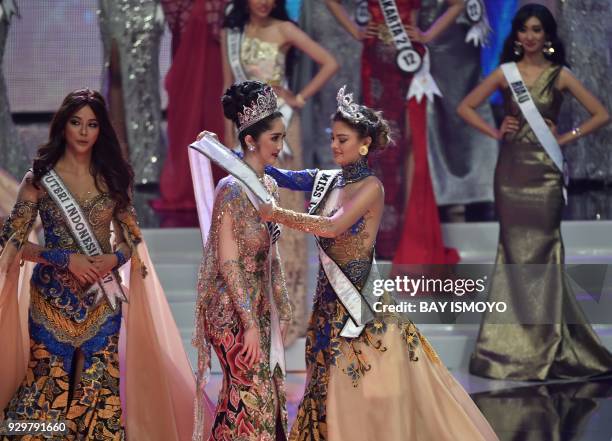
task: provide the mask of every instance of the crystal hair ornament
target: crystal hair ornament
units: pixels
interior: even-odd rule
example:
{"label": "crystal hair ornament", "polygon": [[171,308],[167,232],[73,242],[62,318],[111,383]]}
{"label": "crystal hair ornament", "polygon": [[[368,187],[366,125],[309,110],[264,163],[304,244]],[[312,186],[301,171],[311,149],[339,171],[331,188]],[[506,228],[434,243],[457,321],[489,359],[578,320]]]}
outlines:
{"label": "crystal hair ornament", "polygon": [[346,84],[339,89],[337,96],[337,103],[338,105],[337,110],[345,117],[352,121],[357,123],[364,122],[369,122],[367,118],[364,113],[360,111],[360,106],[353,101],[353,93],[346,93]]}
{"label": "crystal hair ornament", "polygon": [[266,87],[264,91],[258,94],[257,99],[249,106],[243,106],[243,112],[238,112],[239,128],[240,133],[251,126],[276,112],[278,108],[277,105],[277,96],[271,87]]}

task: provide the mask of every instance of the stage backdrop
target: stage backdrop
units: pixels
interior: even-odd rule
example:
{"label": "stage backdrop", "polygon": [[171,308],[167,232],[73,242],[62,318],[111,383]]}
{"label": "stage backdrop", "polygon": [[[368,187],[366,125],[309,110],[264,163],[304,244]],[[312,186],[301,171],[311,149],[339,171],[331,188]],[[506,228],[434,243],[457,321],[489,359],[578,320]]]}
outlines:
{"label": "stage backdrop", "polygon": [[[102,77],[103,49],[98,25],[97,0],[17,0],[21,18],[13,20],[10,27],[5,56],[5,75],[12,112],[53,112],[58,108],[64,96],[72,90],[83,87],[101,89]],[[160,87],[163,109],[167,99],[163,85],[163,78],[166,74],[170,63],[170,36],[167,29],[162,41],[160,57]]]}

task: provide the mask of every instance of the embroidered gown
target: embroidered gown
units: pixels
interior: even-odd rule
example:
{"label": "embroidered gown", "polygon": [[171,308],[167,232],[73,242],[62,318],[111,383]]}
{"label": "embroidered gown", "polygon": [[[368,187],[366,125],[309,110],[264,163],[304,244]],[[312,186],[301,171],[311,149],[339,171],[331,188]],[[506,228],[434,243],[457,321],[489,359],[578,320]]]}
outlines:
{"label": "embroidered gown", "polygon": [[[61,440],[91,439],[104,440],[125,440],[125,425],[135,439],[187,441],[191,436],[195,382],[175,324],[151,263],[132,207],[118,210],[115,200],[106,192],[84,200],[77,200],[105,254],[112,253],[110,224],[114,224],[115,238],[121,230],[131,250],[132,261],[128,296],[130,303],[113,311],[106,300],[96,304],[94,298],[60,260],[47,253],[52,250],[80,252],[61,210],[45,191],[40,190],[36,202],[18,199],[0,235],[0,264],[5,258],[12,262],[7,274],[0,273],[0,345],[9,361],[0,363],[0,407],[3,411],[2,417],[11,420],[66,420],[68,432]],[[34,266],[27,261],[21,273],[21,290],[17,289],[20,272],[18,264],[32,226],[39,213],[44,230],[45,248],[37,256],[45,261]],[[77,352],[82,354],[84,362],[79,381],[75,383]],[[16,439],[32,440],[41,438],[27,435]],[[141,375],[146,368],[155,370],[148,375]],[[127,408],[129,416],[126,423],[123,413]],[[120,329],[124,326],[122,340],[120,345]]]}
{"label": "embroidered gown", "polygon": [[[283,374],[278,366],[270,367],[271,323],[271,293],[281,320],[291,320],[291,310],[279,255],[274,244],[271,249],[267,225],[263,223],[240,183],[229,175],[221,180],[216,190],[211,226],[198,278],[198,299],[196,307],[196,330],[193,343],[198,349],[198,390],[203,391],[210,366],[211,345],[221,363],[224,379],[218,401],[210,440],[221,441],[251,440],[258,441],[286,439],[284,435],[277,439],[277,421],[281,422],[283,432],[288,433]],[[247,368],[242,354],[244,330],[255,326],[259,327],[262,358],[253,368]],[[268,175],[264,183],[270,193],[278,197],[277,185]],[[200,434],[198,420],[194,440],[205,441]],[[278,420],[277,405],[282,413]]]}
{"label": "embroidered gown", "polygon": [[[280,252],[283,257],[283,263],[286,281],[290,294],[294,318],[288,334],[286,344],[291,344],[297,337],[302,335],[305,329],[307,320],[306,303],[306,281],[307,251],[306,236],[302,232],[286,230],[279,241]],[[286,56],[281,47],[274,43],[263,41],[257,38],[251,38],[244,35],[241,47],[241,63],[249,80],[258,80],[271,85],[283,85],[286,80]],[[291,156],[285,155],[280,157],[278,163],[282,168],[291,169],[302,169],[303,156],[301,144],[300,123],[299,114],[294,111],[290,122],[285,121],[287,128],[287,143],[291,150]],[[281,190],[280,196],[283,206],[298,211],[302,211],[304,207],[304,198],[302,194]],[[279,106],[284,103],[279,99]]]}
{"label": "embroidered gown", "polygon": [[[475,374],[491,378],[525,380],[543,380],[551,378],[574,378],[606,373],[612,371],[612,355],[602,345],[597,335],[587,321],[563,272],[564,248],[560,228],[564,204],[562,195],[563,181],[562,175],[549,157],[522,115],[508,87],[503,90],[506,113],[518,118],[520,128],[516,133],[507,135],[502,144],[496,168],[494,185],[496,210],[500,221],[500,232],[496,261],[498,267],[489,289],[489,301],[505,301],[514,311],[513,324],[509,324],[507,317],[498,320],[495,314],[485,314],[480,330],[475,351],[471,360],[470,371]],[[529,89],[535,104],[546,120],[557,121],[564,96],[555,85],[562,67],[557,65],[550,65]],[[521,277],[512,276],[512,268],[521,264]],[[536,271],[530,279],[525,271],[533,267]]]}
{"label": "embroidered gown", "polygon": [[[307,385],[290,436],[290,441],[337,440],[355,441],[360,440],[410,441],[479,440],[494,441],[498,439],[486,420],[461,386],[445,368],[435,351],[413,323],[400,320],[397,316],[379,316],[367,326],[359,338],[349,339],[339,335],[349,317],[321,266],[306,341]],[[369,211],[346,231],[334,239],[320,237],[319,241],[325,251],[359,290],[363,287],[371,268],[378,226]],[[304,191],[312,190],[316,170],[289,172],[268,168],[266,172],[272,174],[281,186]],[[333,188],[324,196],[315,213],[321,216],[331,216],[339,209],[338,190]],[[297,216],[296,227],[304,226],[309,222]]]}

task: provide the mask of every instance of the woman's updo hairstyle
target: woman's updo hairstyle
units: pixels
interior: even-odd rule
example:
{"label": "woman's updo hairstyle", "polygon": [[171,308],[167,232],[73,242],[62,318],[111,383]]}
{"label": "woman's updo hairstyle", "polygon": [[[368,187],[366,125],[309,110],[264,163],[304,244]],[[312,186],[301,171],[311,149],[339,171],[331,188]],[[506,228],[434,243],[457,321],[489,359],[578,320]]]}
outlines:
{"label": "woman's updo hairstyle", "polygon": [[359,112],[365,117],[358,120],[351,118],[339,110],[332,115],[332,122],[342,122],[353,128],[361,138],[371,137],[372,141],[369,147],[369,152],[382,152],[393,142],[391,136],[391,129],[388,121],[383,118],[381,111],[375,111],[366,106],[358,105]]}
{"label": "woman's updo hairstyle", "polygon": [[[238,113],[242,114],[245,107],[251,107],[257,100],[258,96],[273,92],[271,87],[259,81],[244,81],[246,82],[234,84],[226,90],[222,98],[222,103],[225,117],[232,121],[238,129],[240,124]],[[282,117],[282,113],[277,110],[240,132],[238,136],[242,148],[246,149],[245,137],[250,134],[256,141],[262,133],[271,129],[272,122],[276,119]]]}

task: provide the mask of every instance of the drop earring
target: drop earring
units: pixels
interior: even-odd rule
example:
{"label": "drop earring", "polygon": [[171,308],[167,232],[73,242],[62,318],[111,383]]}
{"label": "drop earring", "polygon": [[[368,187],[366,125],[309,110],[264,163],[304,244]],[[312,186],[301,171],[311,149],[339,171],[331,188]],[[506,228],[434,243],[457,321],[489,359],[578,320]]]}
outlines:
{"label": "drop earring", "polygon": [[247,144],[247,146],[248,150],[252,152],[255,151],[255,146],[251,144]]}
{"label": "drop earring", "polygon": [[555,52],[555,50],[553,46],[551,41],[546,41],[544,45],[543,52],[545,56],[552,56]]}
{"label": "drop earring", "polygon": [[513,51],[516,56],[521,56],[523,53],[523,44],[518,41],[514,41],[513,47]]}
{"label": "drop earring", "polygon": [[359,154],[362,156],[366,156],[368,154],[369,150],[369,149],[368,145],[363,144],[359,149]]}

